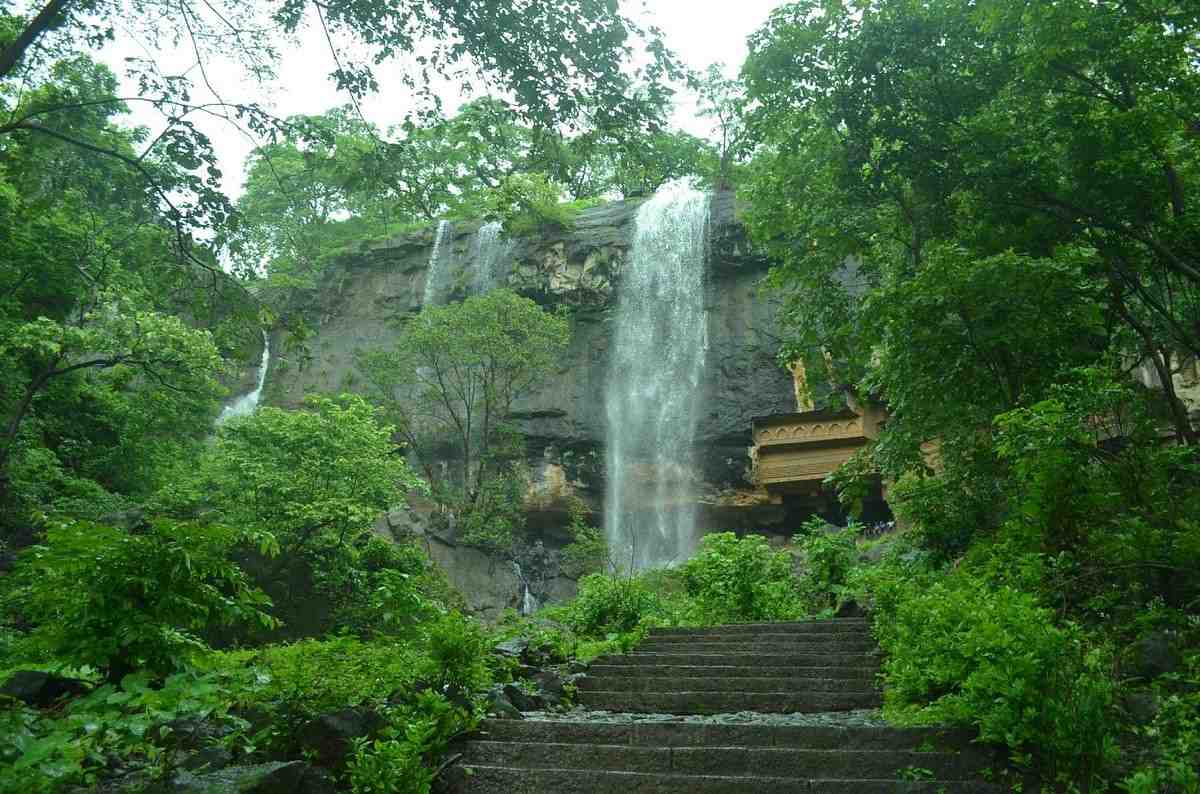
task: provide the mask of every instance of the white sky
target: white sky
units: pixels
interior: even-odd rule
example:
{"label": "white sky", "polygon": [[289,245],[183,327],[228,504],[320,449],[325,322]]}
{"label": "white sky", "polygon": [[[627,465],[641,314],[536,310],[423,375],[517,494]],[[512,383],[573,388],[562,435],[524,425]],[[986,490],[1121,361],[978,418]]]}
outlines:
{"label": "white sky", "polygon": [[[741,0],[733,6],[714,0],[621,0],[628,14],[644,23],[652,23],[663,30],[668,45],[684,63],[700,71],[715,62],[723,63],[731,77],[738,71],[746,54],[745,38],[764,22],[771,11],[785,0]],[[226,102],[260,102],[277,115],[316,114],[349,101],[348,95],[337,91],[327,76],[335,68],[323,34],[310,28],[294,46],[283,47],[277,82],[265,88],[245,79],[243,70],[235,65],[209,61],[208,77]],[[198,122],[212,140],[219,156],[226,191],[233,196],[241,194],[244,162],[254,143],[232,125],[212,119]],[[384,128],[401,120],[413,103],[396,80],[389,83],[386,64],[376,69],[382,90],[361,105],[366,118]],[[696,117],[692,98],[680,95],[673,125],[696,135],[708,136],[711,122]],[[155,53],[165,71],[185,71],[194,60],[189,51]],[[123,57],[139,54],[125,46],[112,48],[101,56],[119,75],[124,71]],[[132,122],[155,128],[157,119],[154,113],[134,108]],[[462,101],[456,88],[449,87],[440,93],[449,110]],[[197,84],[197,99],[203,99],[199,76],[194,70],[190,74]]]}

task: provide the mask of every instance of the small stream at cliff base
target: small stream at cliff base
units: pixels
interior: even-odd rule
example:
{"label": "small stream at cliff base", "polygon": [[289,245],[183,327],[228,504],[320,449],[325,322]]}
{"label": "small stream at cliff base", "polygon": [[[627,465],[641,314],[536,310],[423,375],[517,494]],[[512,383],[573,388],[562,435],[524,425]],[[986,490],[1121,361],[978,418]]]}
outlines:
{"label": "small stream at cliff base", "polygon": [[666,186],[638,209],[632,247],[617,286],[612,345],[605,393],[606,415],[606,460],[605,529],[612,556],[619,567],[642,568],[682,563],[696,545],[696,510],[694,441],[708,341],[704,298],[710,199],[707,194],[678,183]]}

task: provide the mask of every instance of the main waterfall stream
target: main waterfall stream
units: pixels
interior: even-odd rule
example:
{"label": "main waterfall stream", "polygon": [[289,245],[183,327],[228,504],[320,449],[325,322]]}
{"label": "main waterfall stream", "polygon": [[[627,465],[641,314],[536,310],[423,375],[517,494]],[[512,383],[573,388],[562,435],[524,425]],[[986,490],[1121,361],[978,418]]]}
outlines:
{"label": "main waterfall stream", "polygon": [[605,531],[614,559],[620,567],[642,568],[683,562],[695,546],[694,439],[699,403],[699,390],[707,351],[707,325],[704,302],[709,195],[676,183],[666,187],[639,208],[632,248],[618,285],[613,338],[606,392],[607,434],[607,481],[605,503]]}

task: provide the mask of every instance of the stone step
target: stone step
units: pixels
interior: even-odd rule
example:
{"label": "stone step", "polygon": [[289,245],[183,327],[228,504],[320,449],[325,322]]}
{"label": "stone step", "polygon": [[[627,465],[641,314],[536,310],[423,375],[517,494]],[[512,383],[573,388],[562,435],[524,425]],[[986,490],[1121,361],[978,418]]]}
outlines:
{"label": "stone step", "polygon": [[846,618],[815,621],[731,624],[696,628],[674,627],[652,628],[649,633],[650,637],[671,636],[680,636],[691,637],[708,634],[745,634],[768,633],[821,634],[869,632],[870,624],[868,620],[859,618]]}
{"label": "stone step", "polygon": [[632,713],[701,714],[718,714],[748,711],[767,713],[807,713],[852,710],[878,707],[882,703],[880,693],[872,690],[860,691],[803,693],[790,692],[648,692],[580,691],[576,697],[580,704],[594,709]]}
{"label": "stone step", "polygon": [[693,677],[661,676],[656,673],[652,675],[612,676],[588,676],[577,681],[579,691],[650,692],[673,692],[677,691],[708,692],[834,692],[868,689],[871,682],[852,678],[823,678],[800,676],[774,677]]}
{"label": "stone step", "polygon": [[761,635],[747,635],[743,638],[706,640],[684,643],[651,639],[640,644],[634,649],[638,652],[678,653],[684,651],[695,654],[730,652],[749,652],[769,654],[806,653],[812,654],[827,653],[865,653],[875,650],[879,645],[870,638],[849,638],[843,637],[823,638],[801,637],[776,639],[768,638]]}
{"label": "stone step", "polygon": [[873,682],[878,672],[878,666],[840,667],[755,666],[748,670],[746,666],[659,665],[655,666],[618,664],[593,664],[588,667],[588,673],[597,677],[655,676],[685,678],[748,677],[775,677],[782,678],[793,677],[811,679],[843,679]]}
{"label": "stone step", "polygon": [[809,779],[897,779],[908,770],[922,770],[922,775],[943,780],[963,780],[978,776],[991,760],[977,753],[968,754],[882,750],[817,750],[781,748],[711,747],[636,747],[628,745],[601,745],[570,743],[520,743],[485,741],[472,741],[467,746],[462,763],[530,769],[565,769],[746,777],[764,776]]}
{"label": "stone step", "polygon": [[688,645],[695,642],[718,641],[750,641],[762,639],[770,641],[798,642],[803,641],[824,642],[841,641],[874,641],[874,636],[865,629],[861,631],[820,632],[729,632],[712,630],[694,634],[661,634],[649,633],[645,641],[659,643],[668,643],[676,645]]}
{"label": "stone step", "polygon": [[459,763],[446,770],[443,776],[446,794],[661,794],[831,794],[1001,794],[1006,790],[999,785],[976,782],[931,780],[915,782],[892,779],[878,780],[801,780],[773,777],[749,777],[575,770],[571,769],[527,769]]}
{"label": "stone step", "polygon": [[487,720],[482,723],[478,736],[489,741],[529,743],[533,742],[676,747],[729,746],[826,750],[854,750],[941,751],[971,747],[971,734],[967,731],[936,728],[913,728],[743,723],[738,724],[676,721],[630,721],[612,722],[569,720]]}
{"label": "stone step", "polygon": [[871,667],[878,668],[879,660],[875,655],[863,653],[739,653],[735,652],[699,653],[688,653],[681,650],[677,652],[644,652],[636,651],[628,654],[599,656],[593,662],[601,665],[618,664],[632,666],[654,666],[661,665],[682,666],[737,666],[758,668],[763,667],[852,667],[856,668]]}

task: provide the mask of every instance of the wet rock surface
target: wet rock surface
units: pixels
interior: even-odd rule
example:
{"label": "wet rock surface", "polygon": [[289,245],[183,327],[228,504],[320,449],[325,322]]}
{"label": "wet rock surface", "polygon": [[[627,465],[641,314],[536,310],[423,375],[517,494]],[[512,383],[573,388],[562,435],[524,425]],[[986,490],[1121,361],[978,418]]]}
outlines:
{"label": "wet rock surface", "polygon": [[41,708],[49,706],[61,699],[80,695],[90,690],[90,685],[84,681],[41,671],[24,670],[13,673],[0,687],[0,695],[14,698],[30,706]]}

